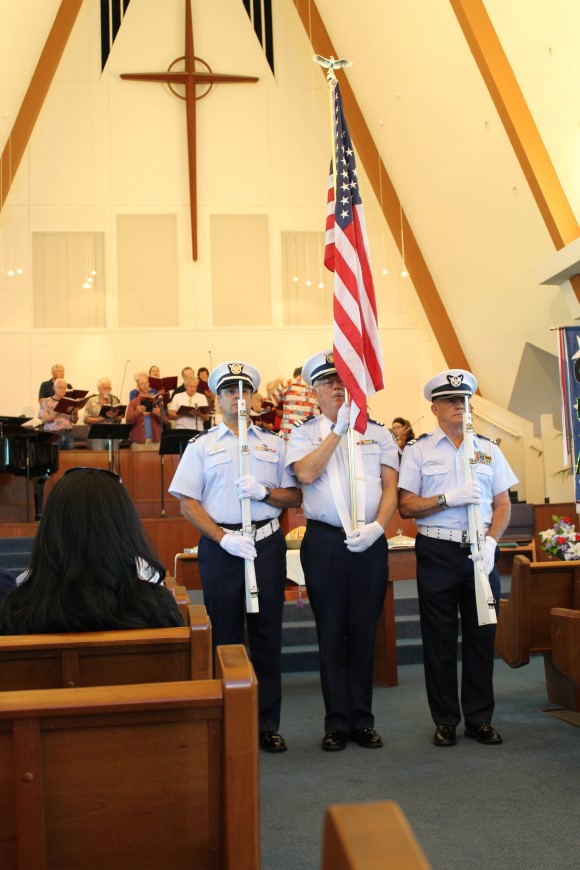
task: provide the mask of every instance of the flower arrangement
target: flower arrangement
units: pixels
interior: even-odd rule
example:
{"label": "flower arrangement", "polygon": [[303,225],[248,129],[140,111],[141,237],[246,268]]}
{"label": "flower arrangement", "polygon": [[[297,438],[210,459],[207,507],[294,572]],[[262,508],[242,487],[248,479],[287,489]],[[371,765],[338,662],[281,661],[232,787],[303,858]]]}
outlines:
{"label": "flower arrangement", "polygon": [[554,515],[552,518],[554,524],[551,529],[546,530],[539,533],[542,549],[552,556],[564,561],[580,560],[580,534],[575,531],[575,526],[571,523],[570,518],[565,516],[559,517]]}

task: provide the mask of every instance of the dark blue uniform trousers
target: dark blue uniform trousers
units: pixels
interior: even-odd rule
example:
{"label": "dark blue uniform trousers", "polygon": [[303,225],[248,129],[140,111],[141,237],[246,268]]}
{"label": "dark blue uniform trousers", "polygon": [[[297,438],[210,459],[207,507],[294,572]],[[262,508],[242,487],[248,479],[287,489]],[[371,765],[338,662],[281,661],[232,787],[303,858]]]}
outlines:
{"label": "dark blue uniform trousers", "polygon": [[363,553],[352,553],[345,548],[345,530],[309,520],[301,548],[301,561],[305,576],[307,592],[315,617],[320,654],[320,677],[326,712],[325,730],[343,730],[347,732],[374,726],[372,703],[375,641],[377,623],[383,606],[388,580],[388,548],[384,535]]}
{"label": "dark blue uniform trousers", "polygon": [[258,679],[259,731],[278,731],[280,720],[281,696],[281,660],[282,622],[286,573],[286,546],[283,532],[279,529],[275,533],[256,543],[257,557],[254,561],[259,595],[259,613],[245,615],[245,577],[244,560],[230,554],[205,536],[200,537],[198,559],[205,603],[212,626],[213,645],[244,644],[244,615],[246,617],[250,656]]}
{"label": "dark blue uniform trousers", "polygon": [[[473,562],[469,557],[471,550],[458,543],[434,539],[418,534],[416,539],[417,577],[426,687],[432,719],[438,725],[458,725],[461,720],[461,709],[466,723],[472,726],[491,721],[494,709],[493,674],[495,625],[478,626],[475,596]],[[458,642],[458,612],[461,620],[462,654],[461,690],[461,707],[458,695],[457,660]],[[489,578],[497,609],[500,595],[500,576],[495,566]]]}

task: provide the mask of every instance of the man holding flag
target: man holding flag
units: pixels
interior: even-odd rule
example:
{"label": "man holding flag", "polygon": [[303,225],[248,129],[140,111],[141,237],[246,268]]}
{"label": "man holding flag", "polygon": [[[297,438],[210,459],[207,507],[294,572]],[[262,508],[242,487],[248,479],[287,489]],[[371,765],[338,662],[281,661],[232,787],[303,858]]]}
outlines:
{"label": "man holding flag", "polygon": [[390,431],[367,419],[367,397],[383,388],[381,348],[378,333],[377,314],[364,217],[354,154],[334,70],[351,63],[314,57],[327,69],[331,91],[334,159],[331,163],[326,230],[325,264],[334,274],[334,350],[316,354],[304,364],[302,376],[315,390],[322,414],[306,419],[291,432],[286,458],[286,475],[297,478],[302,486],[307,528],[301,548],[301,559],[319,640],[321,681],[326,710],[323,750],[330,751],[344,750],[349,735],[363,748],[379,748],[384,744],[374,728],[372,704],[375,634],[388,583],[387,545],[384,531],[396,507],[399,453]]}
{"label": "man holding flag", "polygon": [[281,486],[293,486],[296,477],[302,487],[307,528],[301,547],[301,559],[308,594],[315,618],[319,645],[321,682],[326,711],[322,748],[326,751],[344,750],[349,736],[364,748],[379,748],[384,744],[374,728],[372,704],[375,635],[387,588],[388,577],[387,544],[384,531],[396,507],[399,458],[398,448],[391,433],[380,424],[368,420],[362,434],[356,436],[354,447],[357,468],[356,523],[353,529],[349,503],[349,461],[344,437],[350,428],[351,404],[345,400],[345,388],[331,351],[314,354],[303,366],[303,378],[315,391],[322,414],[307,418],[292,430],[286,454],[286,472]]}

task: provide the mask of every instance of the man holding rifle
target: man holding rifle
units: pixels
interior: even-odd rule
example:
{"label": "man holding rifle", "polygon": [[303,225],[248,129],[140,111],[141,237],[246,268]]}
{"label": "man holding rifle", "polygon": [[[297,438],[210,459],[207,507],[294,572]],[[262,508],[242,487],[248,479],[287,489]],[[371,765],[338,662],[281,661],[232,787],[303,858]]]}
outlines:
{"label": "man holding rifle", "polygon": [[[278,519],[283,508],[300,506],[301,500],[299,488],[281,488],[285,451],[283,438],[247,423],[247,444],[239,425],[239,404],[242,399],[248,412],[253,392],[259,388],[260,375],[254,367],[240,361],[218,365],[209,375],[209,387],[216,395],[223,422],[197,436],[189,443],[168,491],[180,499],[182,515],[201,533],[198,558],[205,603],[211,621],[214,646],[244,643],[245,562],[253,562],[258,590],[259,611],[246,616],[251,659],[258,679],[260,747],[269,753],[286,751],[285,741],[278,732],[281,702],[281,642],[286,566],[286,544]],[[252,537],[242,534],[241,499],[248,499],[251,507]],[[240,450],[248,456],[249,473],[240,477]]]}
{"label": "man holding rifle", "polygon": [[[464,439],[463,418],[467,400],[477,389],[477,381],[471,373],[456,369],[436,374],[425,386],[424,393],[438,424],[433,432],[408,443],[402,455],[399,482],[399,510],[402,517],[415,519],[418,527],[416,542],[417,576],[426,685],[429,706],[436,728],[433,741],[437,747],[456,745],[456,728],[463,712],[466,736],[486,745],[500,744],[503,738],[490,724],[494,710],[493,671],[495,624],[479,625],[469,536],[468,505],[475,505],[480,512],[485,535],[482,556],[497,611],[500,594],[500,577],[495,565],[497,543],[509,523],[511,508],[508,491],[517,479],[496,444],[481,435],[473,437],[476,480],[467,480],[464,471]],[[458,611],[461,617],[462,649],[461,702],[458,697],[457,670]]]}

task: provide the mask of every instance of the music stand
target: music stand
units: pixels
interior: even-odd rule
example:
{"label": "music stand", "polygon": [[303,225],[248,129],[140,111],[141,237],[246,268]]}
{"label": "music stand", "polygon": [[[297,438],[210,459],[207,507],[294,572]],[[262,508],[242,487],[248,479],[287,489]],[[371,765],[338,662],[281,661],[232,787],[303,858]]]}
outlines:
{"label": "music stand", "polygon": [[164,497],[164,455],[179,455],[181,459],[188,442],[194,437],[200,434],[198,430],[180,429],[175,429],[168,432],[162,433],[160,442],[159,451],[161,466],[161,517],[165,518]]}
{"label": "music stand", "polygon": [[[118,439],[118,454],[120,454],[120,441],[128,439],[133,424],[95,423],[90,426],[87,439],[103,439],[108,441],[109,463],[109,470],[115,471],[114,464],[114,456],[113,441]],[[120,457],[119,455],[118,468],[118,472],[120,475]]]}

